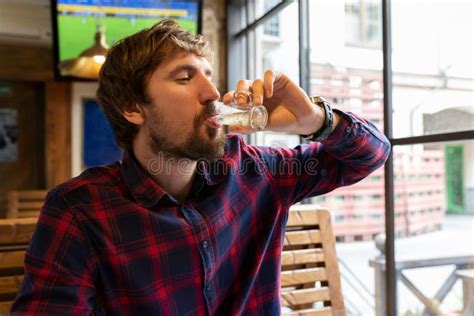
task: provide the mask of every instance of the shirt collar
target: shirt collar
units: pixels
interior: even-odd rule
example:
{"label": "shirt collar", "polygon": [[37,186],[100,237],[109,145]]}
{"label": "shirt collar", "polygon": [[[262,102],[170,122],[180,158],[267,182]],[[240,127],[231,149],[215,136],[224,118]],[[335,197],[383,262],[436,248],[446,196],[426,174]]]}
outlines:
{"label": "shirt collar", "polygon": [[226,169],[224,163],[222,163],[226,161],[221,159],[214,162],[210,162],[202,160],[198,162],[197,167],[197,175],[205,180],[206,184],[210,186],[215,185],[221,183],[224,179],[226,173]]}
{"label": "shirt collar", "polygon": [[[165,196],[169,196],[165,190],[155,182],[145,169],[139,163],[132,152],[124,151],[121,167],[121,174],[130,192],[137,202],[146,208],[150,208],[154,206]],[[211,186],[221,183],[224,179],[226,173],[222,163],[215,162],[199,161],[197,165],[197,173],[193,189],[201,190],[204,184]]]}
{"label": "shirt collar", "polygon": [[216,185],[224,181],[226,177],[233,173],[237,172],[239,162],[238,162],[241,148],[243,143],[243,140],[241,136],[233,135],[228,135],[225,147],[225,152],[223,157],[211,162],[205,160],[198,162],[197,173],[203,176],[206,182],[209,186]]}
{"label": "shirt collar", "polygon": [[121,174],[128,188],[132,195],[138,203],[147,208],[150,208],[158,203],[161,198],[166,195],[166,192],[156,183],[139,163],[136,159],[132,152],[124,151],[121,168]]}

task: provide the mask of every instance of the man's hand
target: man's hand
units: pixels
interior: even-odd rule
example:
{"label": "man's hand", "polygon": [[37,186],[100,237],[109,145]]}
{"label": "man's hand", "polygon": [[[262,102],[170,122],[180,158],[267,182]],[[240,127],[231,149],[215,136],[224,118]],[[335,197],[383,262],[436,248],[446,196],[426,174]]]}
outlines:
{"label": "man's hand", "polygon": [[[264,75],[263,79],[249,80],[240,80],[237,85],[236,90],[227,92],[223,97],[224,103],[228,104],[232,102],[234,95],[239,105],[246,105],[249,101],[249,93],[252,96],[254,105],[263,105],[267,108],[269,115],[269,121],[265,130],[298,134],[311,134],[317,131],[323,125],[325,117],[324,110],[318,106],[313,104],[303,90],[284,74],[278,73],[271,70],[267,70]],[[231,128],[231,131],[242,132],[249,132],[251,131],[238,128]],[[338,121],[338,117],[335,117],[335,121]]]}

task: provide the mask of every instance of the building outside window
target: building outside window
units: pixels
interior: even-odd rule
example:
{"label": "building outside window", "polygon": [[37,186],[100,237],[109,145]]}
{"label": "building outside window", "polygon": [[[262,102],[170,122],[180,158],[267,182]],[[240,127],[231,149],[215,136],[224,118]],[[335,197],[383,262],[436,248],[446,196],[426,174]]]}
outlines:
{"label": "building outside window", "polygon": [[375,47],[380,48],[382,44],[382,36],[381,32],[382,28],[382,13],[381,2],[376,0],[348,0],[345,4],[345,40],[347,45],[365,46],[368,47],[372,46]]}
{"label": "building outside window", "polygon": [[[275,16],[270,18],[264,23],[264,34],[269,36],[278,37],[279,37],[280,33],[280,25],[279,16]],[[280,0],[265,0],[264,3],[264,7],[265,11],[267,11],[276,5],[279,1]]]}

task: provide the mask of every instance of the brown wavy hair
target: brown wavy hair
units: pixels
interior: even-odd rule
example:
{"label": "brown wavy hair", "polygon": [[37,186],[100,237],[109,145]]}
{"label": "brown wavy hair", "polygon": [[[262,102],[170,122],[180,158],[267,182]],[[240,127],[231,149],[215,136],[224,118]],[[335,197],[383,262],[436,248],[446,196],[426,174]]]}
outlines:
{"label": "brown wavy hair", "polygon": [[189,52],[212,60],[212,52],[208,42],[200,35],[196,35],[185,30],[173,20],[162,20],[153,26],[121,40],[110,49],[100,72],[97,94],[97,100],[115,132],[116,144],[124,149],[131,150],[133,140],[138,131],[138,126],[127,121],[122,114],[124,110],[133,110],[137,104],[148,105],[152,102],[147,92],[148,83],[151,75],[162,62],[171,58],[182,52]]}

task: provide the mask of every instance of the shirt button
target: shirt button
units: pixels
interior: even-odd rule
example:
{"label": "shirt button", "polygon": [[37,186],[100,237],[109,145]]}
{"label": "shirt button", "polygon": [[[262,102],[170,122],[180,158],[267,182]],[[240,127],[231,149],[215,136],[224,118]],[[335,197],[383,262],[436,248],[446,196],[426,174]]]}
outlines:
{"label": "shirt button", "polygon": [[350,127],[346,127],[346,129],[345,129],[348,134],[351,130],[351,128]]}
{"label": "shirt button", "polygon": [[209,246],[208,240],[207,242],[206,240],[202,242],[202,247],[205,249],[207,249]]}

